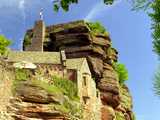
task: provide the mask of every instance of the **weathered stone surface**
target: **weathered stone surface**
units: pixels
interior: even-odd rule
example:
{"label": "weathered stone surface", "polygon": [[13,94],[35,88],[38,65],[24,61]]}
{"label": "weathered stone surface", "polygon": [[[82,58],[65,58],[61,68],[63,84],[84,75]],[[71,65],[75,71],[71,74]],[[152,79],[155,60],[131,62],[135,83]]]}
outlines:
{"label": "weathered stone surface", "polygon": [[32,84],[27,81],[26,81],[24,82],[23,82],[19,85],[18,85],[16,89],[17,97],[20,97],[23,101],[36,103],[40,103],[44,104],[49,103],[59,103],[59,104],[63,102],[64,100],[63,96],[62,94],[54,93],[51,94],[46,91],[42,88],[36,86]]}
{"label": "weathered stone surface", "polygon": [[92,40],[93,44],[94,44],[106,47],[108,47],[112,44],[111,43],[108,39],[101,37],[93,37],[93,42]]}
{"label": "weathered stone surface", "polygon": [[75,52],[74,53],[80,52],[91,51],[92,51],[92,46],[90,45],[87,46],[77,47],[76,46],[72,47],[66,47],[65,50],[66,54],[71,53]]}
{"label": "weathered stone surface", "polygon": [[104,70],[103,73],[103,78],[113,78],[113,79],[118,81],[118,77],[117,73],[113,70]]}
{"label": "weathered stone surface", "polygon": [[94,35],[98,38],[102,38],[111,42],[111,40],[109,36],[109,34],[97,33]]}
{"label": "weathered stone surface", "polygon": [[[60,49],[65,49],[66,54],[67,58],[77,58],[86,57],[92,74],[92,77],[96,79],[97,85],[100,91],[101,98],[103,105],[108,105],[113,108],[112,110],[116,111],[116,116],[115,120],[133,120],[131,109],[132,111],[132,99],[127,88],[124,85],[123,87],[119,85],[118,75],[116,73],[112,65],[114,60],[116,62],[118,59],[118,54],[117,50],[111,47],[111,41],[108,34],[94,34],[94,35],[90,33],[90,30],[84,21],[75,21],[77,22],[72,22],[68,23],[49,26],[46,29],[46,33],[48,37],[49,41],[46,41],[48,46],[44,46],[50,48],[45,50],[54,51],[54,50],[58,51]],[[112,120],[114,115],[110,115],[108,111],[109,107],[104,106],[102,109],[102,120]],[[32,35],[33,30],[29,30],[27,34]],[[47,96],[43,97],[48,99],[48,95],[45,95]],[[42,90],[39,91],[43,92]]]}
{"label": "weathered stone surface", "polygon": [[14,97],[11,101],[11,105],[8,107],[8,111],[9,110],[12,117],[16,120],[28,120],[32,119],[36,120],[37,119],[42,120],[40,119],[44,120],[42,119],[49,120],[47,119],[51,120],[64,119],[64,115],[59,111],[56,108],[56,104],[43,104],[26,102],[22,102],[20,98],[19,100],[15,98]]}
{"label": "weathered stone surface", "polygon": [[81,58],[82,57],[91,55],[91,54],[90,50],[88,53],[88,51],[86,52],[79,52],[71,53],[67,53],[66,56],[68,59],[71,58]]}
{"label": "weathered stone surface", "polygon": [[58,46],[66,45],[73,44],[78,44],[85,45],[90,44],[91,40],[90,35],[87,33],[79,33],[75,34],[69,34],[59,35],[55,36],[55,45]]}
{"label": "weathered stone surface", "polygon": [[131,111],[132,109],[132,98],[129,91],[128,87],[125,85],[121,86],[120,87],[120,95],[121,101],[120,99],[121,105],[126,111]]}
{"label": "weathered stone surface", "polygon": [[9,104],[9,100],[12,94],[12,82],[14,81],[12,81],[14,77],[14,73],[10,71],[12,70],[5,67],[3,66],[8,66],[9,68],[9,65],[8,65],[1,60],[3,58],[0,58],[0,120],[13,120],[10,115],[10,113],[9,115],[7,111],[7,107]]}
{"label": "weathered stone surface", "polygon": [[112,65],[109,64],[104,62],[103,65],[104,72],[106,70],[114,71],[112,70],[114,70],[112,66]]}
{"label": "weathered stone surface", "polygon": [[98,85],[98,87],[101,91],[110,92],[114,94],[119,94],[119,89],[116,85],[103,83],[104,82],[99,82]]}
{"label": "weathered stone surface", "polygon": [[98,84],[98,88],[103,91],[110,92],[115,94],[119,94],[119,84],[118,80],[111,76],[111,77],[102,78],[99,82]]}
{"label": "weathered stone surface", "polygon": [[92,67],[91,71],[94,76],[101,77],[102,76],[103,68],[103,60],[100,59],[96,57],[90,56],[89,55],[87,59],[90,67],[91,69]]}
{"label": "weathered stone surface", "polygon": [[112,108],[116,108],[120,103],[120,96],[109,92],[101,92],[101,98],[103,105],[108,105],[114,107]]}
{"label": "weathered stone surface", "polygon": [[114,120],[115,116],[115,113],[113,108],[109,106],[105,105],[106,106],[103,106],[101,110],[102,114],[102,120]]}
{"label": "weathered stone surface", "polygon": [[49,33],[63,34],[66,33],[84,33],[89,32],[89,30],[84,20],[77,20],[79,21],[75,21],[68,23],[60,24],[49,26],[46,28],[46,32]]}
{"label": "weathered stone surface", "polygon": [[102,56],[105,60],[106,56],[105,52],[102,47],[95,45],[93,47],[93,53],[95,53],[101,56]]}
{"label": "weathered stone surface", "polygon": [[110,60],[111,59],[116,62],[118,61],[118,53],[116,49],[112,48],[112,52],[111,56]]}

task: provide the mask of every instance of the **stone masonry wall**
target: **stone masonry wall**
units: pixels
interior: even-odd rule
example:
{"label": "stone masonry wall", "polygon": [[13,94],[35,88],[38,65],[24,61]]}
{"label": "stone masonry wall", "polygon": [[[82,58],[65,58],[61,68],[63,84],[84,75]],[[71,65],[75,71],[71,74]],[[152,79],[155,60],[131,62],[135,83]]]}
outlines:
{"label": "stone masonry wall", "polygon": [[43,44],[45,36],[45,25],[43,21],[41,20],[37,21],[36,20],[33,32],[33,38],[31,40],[31,44],[24,49],[27,51],[43,51]]}

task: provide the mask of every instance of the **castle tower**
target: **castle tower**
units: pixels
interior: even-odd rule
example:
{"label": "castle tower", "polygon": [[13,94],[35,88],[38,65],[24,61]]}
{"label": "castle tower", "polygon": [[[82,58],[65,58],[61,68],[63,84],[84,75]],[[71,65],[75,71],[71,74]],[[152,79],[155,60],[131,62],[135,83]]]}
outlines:
{"label": "castle tower", "polygon": [[43,42],[45,38],[45,24],[43,20],[39,20],[35,22],[35,25],[33,31],[33,37],[31,41],[31,43],[26,49],[26,51],[42,51],[43,53]]}

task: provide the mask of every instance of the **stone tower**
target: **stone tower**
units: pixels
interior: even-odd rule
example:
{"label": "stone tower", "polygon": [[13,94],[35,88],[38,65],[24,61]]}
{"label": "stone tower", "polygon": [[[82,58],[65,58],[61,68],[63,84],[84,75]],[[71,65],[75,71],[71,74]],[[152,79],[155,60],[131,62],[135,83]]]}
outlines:
{"label": "stone tower", "polygon": [[25,51],[43,51],[43,45],[45,37],[45,24],[43,20],[39,20],[35,22],[35,25],[33,29],[33,39],[32,37],[30,45],[25,48]]}

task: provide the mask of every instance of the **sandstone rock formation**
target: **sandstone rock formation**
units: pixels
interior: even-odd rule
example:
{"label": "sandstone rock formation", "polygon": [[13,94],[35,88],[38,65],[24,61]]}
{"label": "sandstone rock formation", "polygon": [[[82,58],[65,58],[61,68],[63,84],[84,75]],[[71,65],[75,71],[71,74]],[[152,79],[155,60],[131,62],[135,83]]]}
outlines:
{"label": "sandstone rock formation", "polygon": [[[77,58],[86,57],[90,68],[92,73],[92,77],[95,79],[97,87],[100,91],[100,95],[101,99],[103,105],[101,110],[102,114],[102,120],[134,120],[132,109],[132,99],[129,91],[126,85],[120,85],[118,76],[112,64],[114,62],[118,61],[118,52],[113,47],[112,49],[111,40],[108,34],[104,34],[98,33],[93,34],[87,24],[83,21],[75,21],[77,22],[72,22],[64,24],[60,24],[46,27],[45,36],[46,34],[45,40],[43,44],[44,51],[58,51],[64,49],[68,58]],[[23,82],[20,87],[17,88],[17,99],[13,98],[11,101],[13,107],[9,108],[15,113],[15,119],[27,120],[27,117],[32,117],[38,119],[42,118],[46,120],[47,119],[52,119],[63,120],[65,115],[56,111],[55,107],[52,108],[52,110],[47,106],[51,104],[49,103],[54,103],[59,104],[65,100],[64,96],[52,94],[52,95],[46,92],[45,90],[25,82]],[[27,31],[26,36],[28,37],[25,40],[23,47],[24,50],[28,50],[27,47],[31,44],[25,44],[32,42],[33,33],[33,29]],[[30,42],[25,42],[28,40]],[[16,104],[16,106],[13,105]]]}
{"label": "sandstone rock formation", "polygon": [[[103,104],[102,111],[102,120],[113,120],[114,118],[118,120],[118,117],[116,118],[117,113],[121,113],[123,117],[122,120],[133,120],[132,115],[132,99],[129,92],[128,88],[125,86],[121,86],[119,83],[118,76],[114,69],[112,63],[118,61],[118,53],[112,46],[111,40],[108,34],[103,34],[99,33],[93,34],[88,26],[85,22],[86,21],[75,21],[77,22],[72,22],[64,24],[49,26],[46,29],[46,40],[44,43],[44,51],[54,51],[62,49],[65,49],[66,54],[68,59],[69,58],[75,58],[86,57],[92,73],[92,77],[96,79],[97,87],[100,91],[101,99]],[[27,32],[28,35],[32,33],[32,29]]]}
{"label": "sandstone rock formation", "polygon": [[[0,92],[0,94],[2,97],[0,103],[0,111],[1,109],[0,115],[0,119],[3,120],[65,120],[72,119],[73,117],[77,119],[81,114],[77,114],[80,112],[80,104],[78,98],[76,101],[68,97],[70,96],[64,95],[64,94],[62,90],[54,85],[52,85],[47,81],[39,81],[37,77],[34,75],[32,70],[22,69],[23,70],[18,70],[13,67],[10,63],[4,62],[2,63],[4,64],[0,64],[0,69],[1,85],[2,83],[1,90],[4,92]],[[36,72],[40,72],[39,70]],[[46,77],[50,77],[52,76],[48,76]]]}

